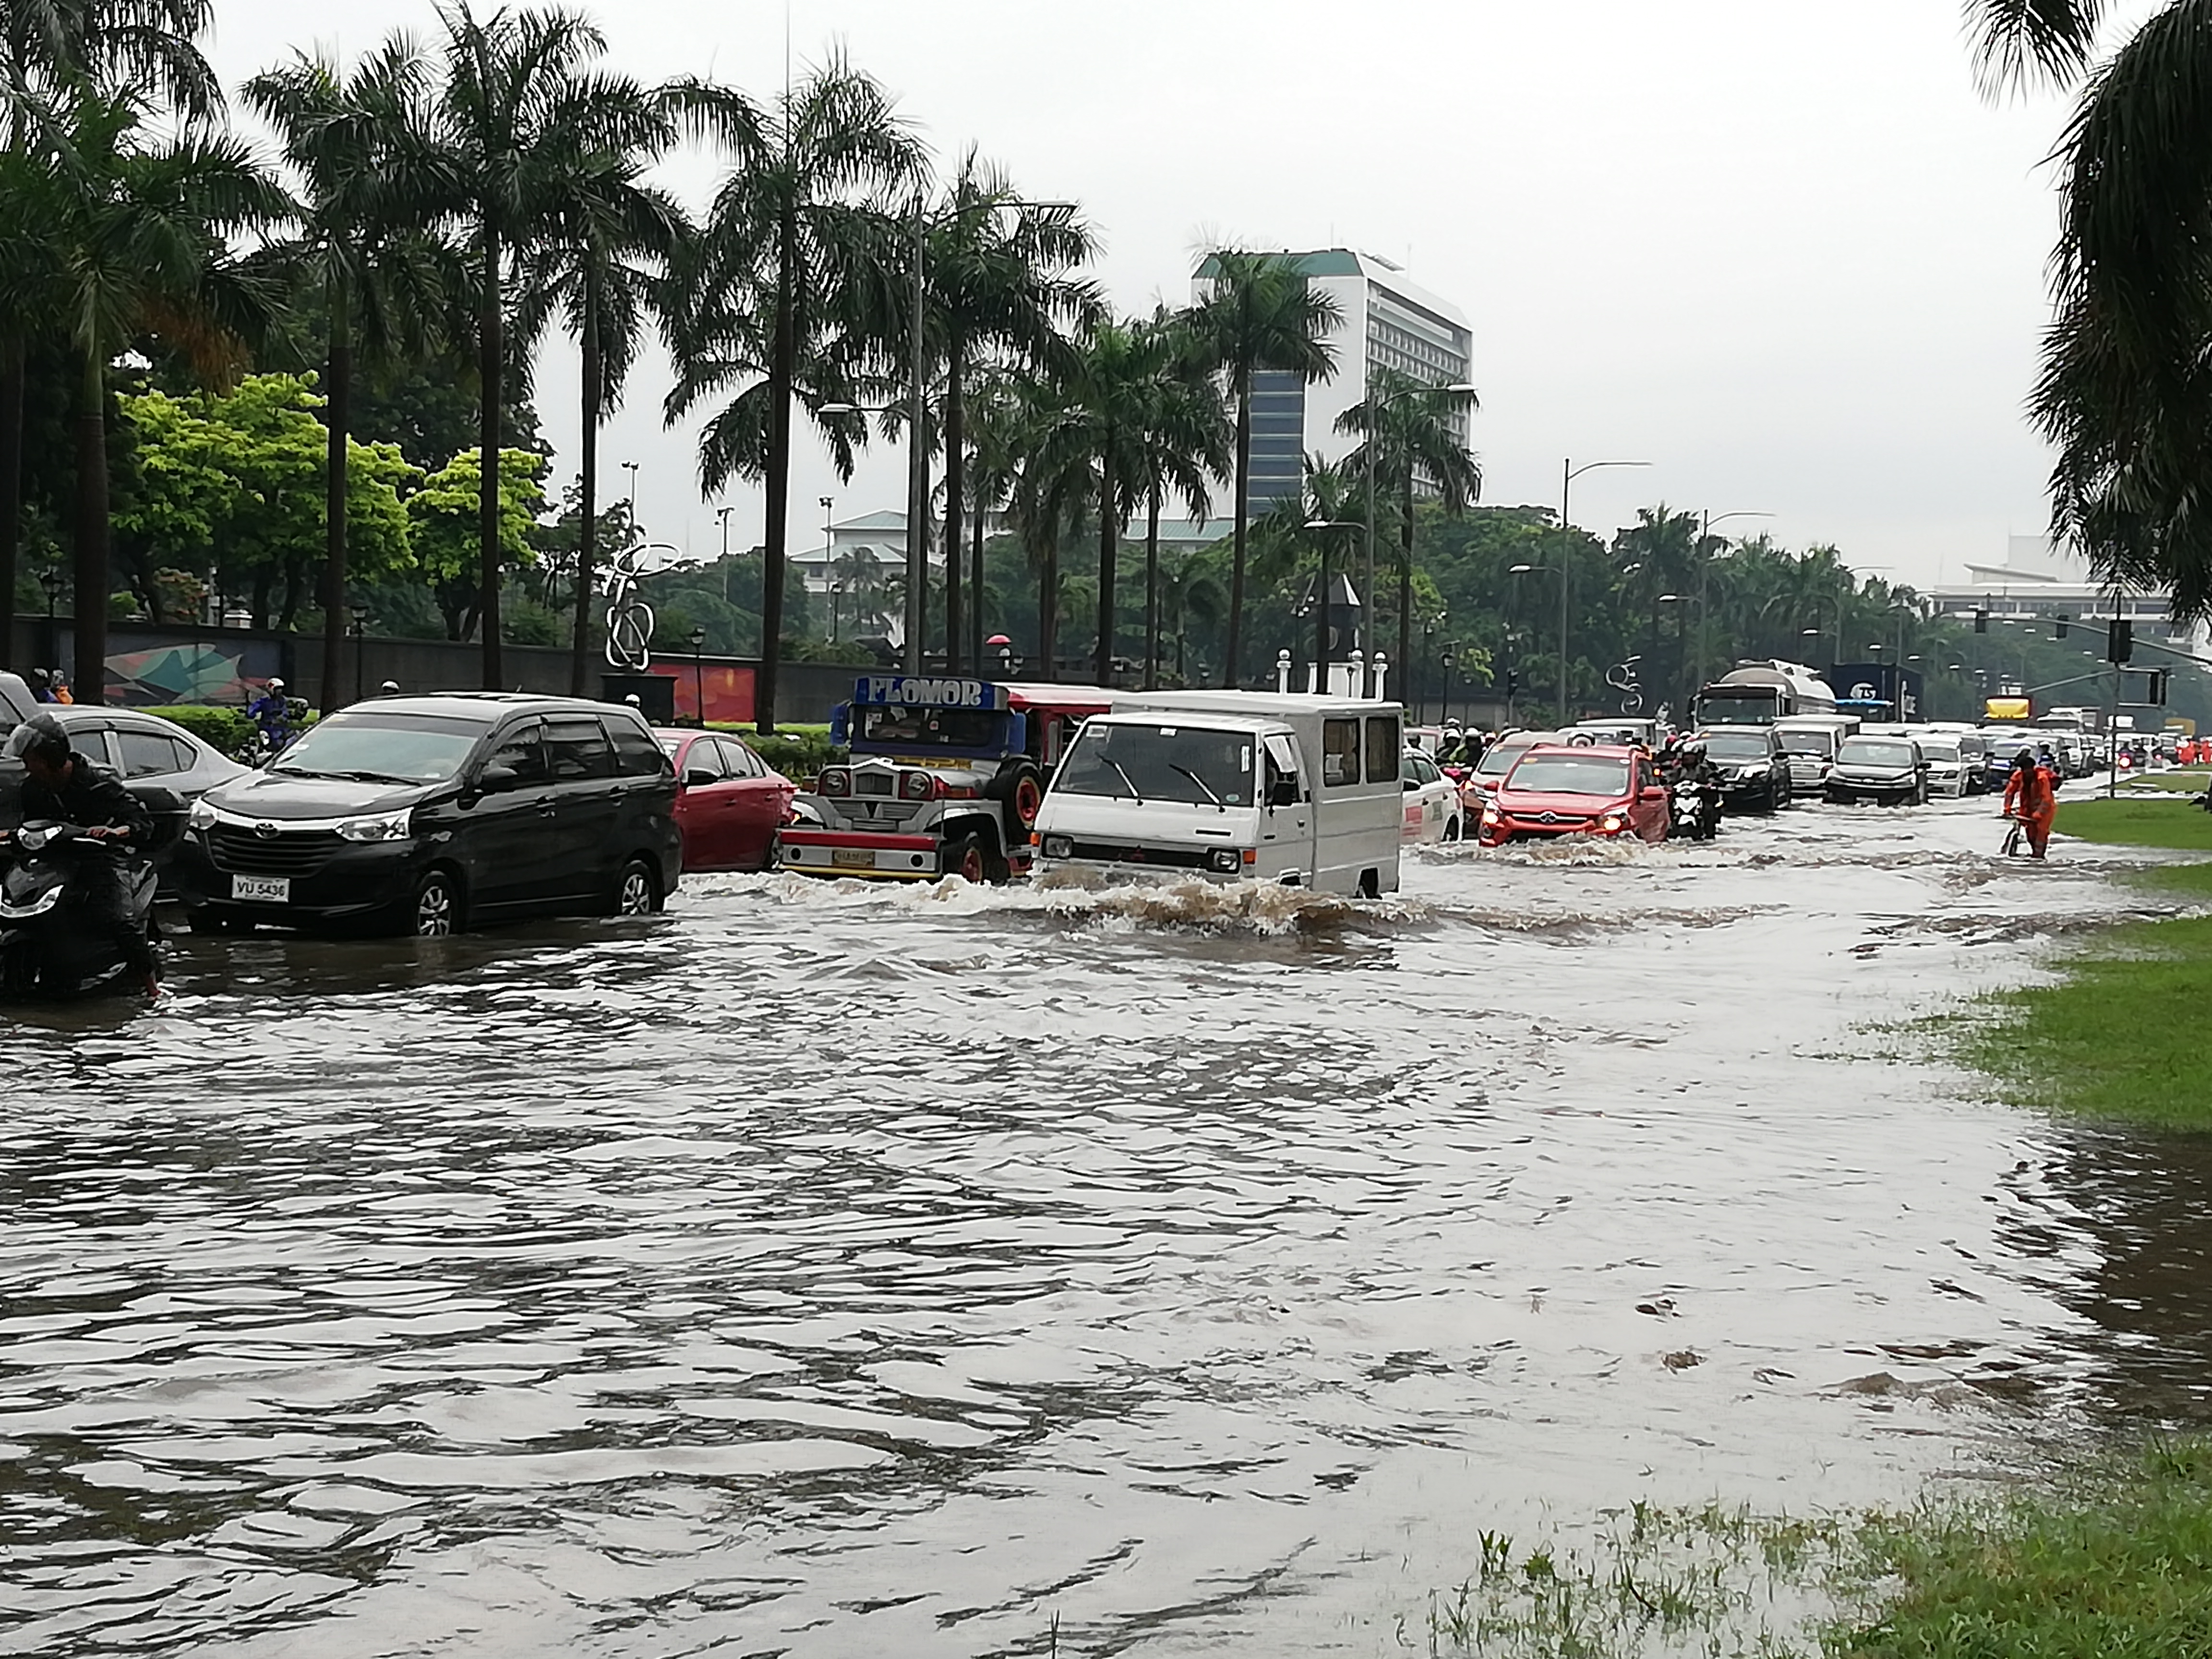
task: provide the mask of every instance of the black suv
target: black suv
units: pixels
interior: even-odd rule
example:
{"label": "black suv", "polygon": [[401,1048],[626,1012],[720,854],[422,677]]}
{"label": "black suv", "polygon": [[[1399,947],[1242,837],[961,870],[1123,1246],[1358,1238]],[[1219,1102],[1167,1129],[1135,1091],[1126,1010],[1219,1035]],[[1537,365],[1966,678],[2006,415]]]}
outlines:
{"label": "black suv", "polygon": [[354,925],[431,935],[531,913],[594,911],[629,915],[658,909],[678,880],[681,842],[673,817],[677,785],[666,756],[635,709],[564,698],[502,694],[451,694],[374,700],[337,713],[300,738],[261,770],[210,789],[193,805],[178,862],[196,927],[216,932],[264,922],[290,926]]}
{"label": "black suv", "polygon": [[1719,778],[1724,806],[1732,811],[1753,810],[1771,813],[1790,805],[1793,791],[1787,752],[1778,734],[1771,727],[1754,726],[1709,727],[1697,735]]}

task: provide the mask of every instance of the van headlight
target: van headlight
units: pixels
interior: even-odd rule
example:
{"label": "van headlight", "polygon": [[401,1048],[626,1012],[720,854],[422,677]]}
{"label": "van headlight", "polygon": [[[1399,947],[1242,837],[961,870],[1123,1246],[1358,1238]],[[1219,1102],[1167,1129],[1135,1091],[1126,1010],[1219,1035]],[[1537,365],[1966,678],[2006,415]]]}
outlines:
{"label": "van headlight", "polygon": [[1067,836],[1047,836],[1042,839],[1042,847],[1044,856],[1050,859],[1066,859],[1072,855],[1072,841]]}
{"label": "van headlight", "polygon": [[1239,850],[1232,848],[1212,848],[1209,854],[1209,867],[1216,872],[1233,873],[1239,870],[1242,860]]}
{"label": "van headlight", "polygon": [[217,821],[216,810],[202,796],[193,801],[189,809],[186,819],[187,828],[195,831],[204,831],[212,828]]}
{"label": "van headlight", "polygon": [[337,826],[337,834],[343,840],[357,842],[393,842],[407,839],[411,833],[411,806],[385,813],[344,820]]}

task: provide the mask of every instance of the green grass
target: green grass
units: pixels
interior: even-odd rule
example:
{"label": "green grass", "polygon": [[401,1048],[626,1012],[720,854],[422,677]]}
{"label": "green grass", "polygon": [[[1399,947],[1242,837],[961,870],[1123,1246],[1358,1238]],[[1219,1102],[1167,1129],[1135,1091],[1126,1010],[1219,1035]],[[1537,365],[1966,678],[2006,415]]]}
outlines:
{"label": "green grass", "polygon": [[1829,1654],[1887,1659],[2203,1659],[2212,1656],[2212,1443],[2194,1440],[2162,1443],[2134,1458],[2094,1462],[2064,1473],[2046,1489],[1994,1502],[1869,1518],[1860,1528],[1857,1574],[1879,1599],[1864,1618],[1829,1632],[1823,1644]]}
{"label": "green grass", "polygon": [[[2155,773],[2136,780],[2133,787],[2138,789],[2147,788],[2171,792],[2201,793],[2212,782],[2212,771],[2194,769]],[[2106,775],[2098,774],[2085,781],[2094,784]],[[2124,786],[2127,781],[2123,775]]]}
{"label": "green grass", "polygon": [[2055,825],[2058,835],[2100,844],[2212,852],[2212,815],[2164,796],[2131,797],[2124,793],[2114,799],[2070,799],[2062,793]]}

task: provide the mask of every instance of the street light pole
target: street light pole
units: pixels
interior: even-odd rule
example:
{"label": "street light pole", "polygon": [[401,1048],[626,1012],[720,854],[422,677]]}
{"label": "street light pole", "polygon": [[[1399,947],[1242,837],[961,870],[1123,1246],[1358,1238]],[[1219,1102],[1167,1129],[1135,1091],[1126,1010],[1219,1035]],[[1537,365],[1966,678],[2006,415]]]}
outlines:
{"label": "street light pole", "polygon": [[913,205],[913,277],[911,297],[908,408],[909,467],[906,559],[907,578],[903,665],[907,674],[919,674],[922,666],[923,638],[927,613],[927,460],[924,429],[924,355],[925,262],[927,225],[925,196],[917,187]]}
{"label": "street light pole", "polygon": [[1567,652],[1569,635],[1569,572],[1570,541],[1569,506],[1571,482],[1587,471],[1609,467],[1643,467],[1652,464],[1640,460],[1607,460],[1585,463],[1577,468],[1570,458],[1563,460],[1559,577],[1560,594],[1559,628],[1559,657],[1558,696],[1558,726],[1564,728],[1567,723],[1569,694]]}
{"label": "street light pole", "polygon": [[1751,516],[1772,518],[1774,513],[1753,510],[1738,510],[1715,515],[1707,511],[1703,514],[1698,565],[1697,622],[1698,637],[1695,655],[1695,671],[1688,692],[1692,701],[1704,684],[1705,641],[1709,626],[1707,603],[1707,555],[1705,544],[1709,541],[1712,525],[1734,518]]}
{"label": "street light pole", "polygon": [[1310,532],[1317,532],[1319,565],[1316,588],[1316,665],[1314,687],[1318,695],[1329,695],[1328,665],[1330,630],[1328,620],[1330,574],[1328,536],[1329,532],[1359,528],[1358,524],[1340,520],[1308,520],[1304,527]]}

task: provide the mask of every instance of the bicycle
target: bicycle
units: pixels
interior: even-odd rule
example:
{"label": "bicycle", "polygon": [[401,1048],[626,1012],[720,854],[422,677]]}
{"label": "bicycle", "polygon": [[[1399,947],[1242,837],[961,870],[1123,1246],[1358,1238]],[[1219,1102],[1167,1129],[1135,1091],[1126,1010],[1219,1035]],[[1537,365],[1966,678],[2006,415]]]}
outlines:
{"label": "bicycle", "polygon": [[2006,814],[2008,828],[2002,849],[2002,856],[2010,859],[2020,855],[2025,837],[2025,821],[2016,815]]}

